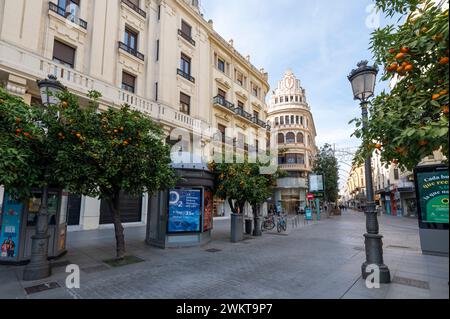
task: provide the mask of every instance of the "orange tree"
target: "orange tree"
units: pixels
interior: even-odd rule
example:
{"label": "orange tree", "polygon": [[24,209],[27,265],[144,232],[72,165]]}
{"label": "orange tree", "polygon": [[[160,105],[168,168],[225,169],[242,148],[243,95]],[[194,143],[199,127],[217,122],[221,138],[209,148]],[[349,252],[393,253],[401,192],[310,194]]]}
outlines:
{"label": "orange tree", "polygon": [[391,81],[393,88],[388,92],[384,92],[375,98],[370,108],[370,117],[365,133],[362,129],[362,120],[356,120],[357,129],[354,135],[365,140],[357,156],[357,161],[361,162],[373,151],[380,152],[383,162],[398,164],[401,168],[412,169],[425,158],[440,149],[444,154],[448,154],[449,97],[448,93],[449,79],[449,34],[448,11],[441,8],[438,1],[398,0],[376,0],[376,5],[389,17],[399,16],[405,23],[399,26],[389,25],[372,33],[371,48],[378,63],[384,66],[383,80]]}
{"label": "orange tree", "polygon": [[278,169],[274,174],[261,174],[261,167],[265,166],[260,163],[250,163],[246,160],[242,163],[210,163],[209,168],[214,172],[215,178],[215,194],[220,198],[228,201],[233,213],[238,214],[243,213],[246,201],[251,205],[253,213],[255,228],[257,227],[257,219],[260,215],[260,205],[264,203],[272,194],[272,187],[276,185],[276,179],[286,176],[284,172]]}
{"label": "orange tree", "polygon": [[126,254],[124,232],[121,220],[120,195],[123,192],[130,195],[140,196],[146,192],[151,196],[154,192],[173,186],[175,182],[175,175],[170,166],[171,161],[169,147],[163,144],[163,133],[160,127],[149,118],[137,111],[133,111],[126,105],[118,109],[111,108],[104,112],[97,112],[97,98],[101,97],[97,92],[90,92],[91,101],[88,108],[79,108],[76,98],[69,94],[61,97],[62,113],[64,125],[60,131],[56,133],[60,142],[60,151],[55,159],[59,166],[54,170],[55,175],[64,176],[64,184],[68,190],[92,197],[98,197],[106,201],[110,209],[115,229],[117,259],[123,259]]}

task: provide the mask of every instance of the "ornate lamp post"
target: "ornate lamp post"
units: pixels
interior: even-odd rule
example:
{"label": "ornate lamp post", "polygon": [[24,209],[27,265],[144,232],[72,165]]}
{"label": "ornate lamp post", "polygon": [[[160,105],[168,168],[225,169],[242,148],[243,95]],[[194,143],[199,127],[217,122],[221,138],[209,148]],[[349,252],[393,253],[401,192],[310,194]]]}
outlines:
{"label": "ornate lamp post", "polygon": [[[48,261],[48,246],[49,242],[48,225],[48,184],[45,183],[42,190],[41,204],[37,215],[36,232],[32,237],[32,243],[30,263],[25,267],[23,275],[23,280],[28,281],[38,280],[49,277],[51,273],[50,263]],[[56,77],[50,75],[47,80],[37,81],[41,94],[42,103],[46,106],[57,105],[59,101],[57,94],[67,89],[62,84],[58,82]],[[45,175],[47,177],[47,171]]]}
{"label": "ornate lamp post", "polygon": [[[379,233],[379,226],[374,198],[371,161],[373,156],[369,155],[365,162],[365,176],[366,182],[367,204],[365,209],[367,233],[364,235],[365,239],[366,262],[362,266],[362,276],[365,280],[371,272],[367,270],[368,266],[377,266],[380,272],[380,283],[390,283],[391,280],[389,268],[384,263],[383,258],[382,237]],[[368,114],[368,109],[369,99],[374,96],[375,87],[378,70],[378,66],[368,66],[368,61],[362,61],[357,64],[358,68],[352,71],[348,78],[351,83],[355,100],[359,100],[361,103],[363,123],[363,130],[367,128]]]}

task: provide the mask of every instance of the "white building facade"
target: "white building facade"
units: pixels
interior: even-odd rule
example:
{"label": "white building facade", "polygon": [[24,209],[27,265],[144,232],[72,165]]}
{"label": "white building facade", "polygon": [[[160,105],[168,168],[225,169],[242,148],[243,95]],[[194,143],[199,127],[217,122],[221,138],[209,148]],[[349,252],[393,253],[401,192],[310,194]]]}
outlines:
{"label": "white building facade", "polygon": [[288,176],[278,180],[277,186],[274,193],[274,205],[281,205],[283,211],[291,214],[296,213],[297,209],[304,208],[307,204],[308,182],[308,176],[312,172],[317,149],[315,141],[317,135],[313,117],[311,110],[306,98],[306,90],[302,88],[300,80],[296,77],[292,71],[288,70],[279,82],[270,99],[268,114],[268,119],[272,129],[272,134],[276,134],[278,149],[278,163],[281,169],[287,172]]}

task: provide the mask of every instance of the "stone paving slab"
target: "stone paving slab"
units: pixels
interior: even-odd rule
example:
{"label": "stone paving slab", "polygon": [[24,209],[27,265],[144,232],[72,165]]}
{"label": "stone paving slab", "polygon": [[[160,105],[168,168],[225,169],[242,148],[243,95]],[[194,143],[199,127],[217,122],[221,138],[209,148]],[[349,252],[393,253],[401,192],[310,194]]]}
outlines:
{"label": "stone paving slab", "polygon": [[[243,243],[229,243],[229,219],[216,220],[212,241],[201,247],[163,250],[147,246],[144,242],[145,227],[127,228],[125,232],[128,253],[145,260],[141,263],[112,269],[101,261],[114,257],[114,231],[103,230],[69,233],[67,246],[69,251],[59,262],[67,260],[81,267],[81,289],[68,290],[65,286],[66,275],[64,266],[54,268],[52,278],[38,282],[24,282],[20,280],[23,267],[0,266],[0,298],[56,299],[60,298],[71,299],[83,298],[94,299],[148,299],[240,299],[329,298],[333,299],[432,298],[448,299],[448,258],[421,255],[416,221],[402,218],[384,216],[380,218],[381,233],[385,236],[384,241],[385,263],[390,267],[392,275],[418,282],[427,282],[429,290],[396,283],[369,290],[361,278],[361,265],[365,258],[363,234],[365,230],[365,218],[362,213],[350,212],[340,217],[325,218],[318,223],[298,224],[297,229],[290,226],[284,236],[271,231],[258,238],[247,237]],[[56,282],[62,287],[28,296],[23,288],[50,281]],[[217,250],[213,254],[209,249]]]}

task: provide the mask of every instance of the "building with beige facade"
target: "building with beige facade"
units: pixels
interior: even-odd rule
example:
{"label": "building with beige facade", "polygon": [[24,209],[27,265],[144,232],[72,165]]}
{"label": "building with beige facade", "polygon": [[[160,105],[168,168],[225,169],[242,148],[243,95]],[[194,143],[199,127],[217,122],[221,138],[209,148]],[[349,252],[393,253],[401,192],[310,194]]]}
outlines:
{"label": "building with beige facade", "polygon": [[[36,82],[52,74],[73,93],[79,96],[81,104],[87,103],[86,95],[91,90],[99,91],[102,95],[100,101],[101,109],[128,104],[133,108],[146,114],[161,125],[168,137],[167,142],[174,144],[185,153],[194,155],[190,158],[181,160],[189,162],[209,161],[212,155],[211,142],[216,134],[231,129],[233,139],[242,143],[244,149],[259,143],[252,136],[267,139],[270,128],[266,123],[266,108],[265,99],[269,90],[268,73],[252,65],[249,57],[242,56],[233,46],[233,41],[226,41],[214,30],[212,20],[206,21],[195,0],[0,0],[0,84],[11,93],[22,97],[28,103],[40,103],[40,94]],[[73,230],[85,230],[111,226],[107,205],[97,199],[66,194],[68,205],[60,209],[67,209],[69,224]],[[141,225],[146,223],[148,197],[131,198],[124,196],[124,222],[129,225]],[[230,211],[223,202],[216,205],[216,215]]]}
{"label": "building with beige facade", "polygon": [[307,205],[308,177],[313,170],[314,160],[318,150],[315,141],[317,134],[311,109],[307,101],[305,89],[301,86],[301,82],[294,74],[291,70],[288,70],[278,84],[271,97],[268,112],[268,119],[273,131],[272,134],[276,135],[278,150],[278,163],[281,169],[287,172],[288,176],[278,180],[277,186],[275,190],[274,204],[278,205],[281,203],[282,210],[289,213],[295,213],[299,208],[303,208]]}
{"label": "building with beige facade", "polygon": [[[417,218],[417,207],[413,172],[400,169],[396,164],[392,163],[386,166],[382,161],[379,153],[375,151],[372,156],[372,175],[375,198],[379,211],[389,215]],[[353,166],[346,183],[342,191],[342,201],[352,208],[359,209],[363,209],[367,203],[367,199],[365,181],[365,170],[364,166]],[[437,151],[434,154],[424,159],[420,164],[421,166],[438,164],[442,163],[445,158],[441,152]]]}

